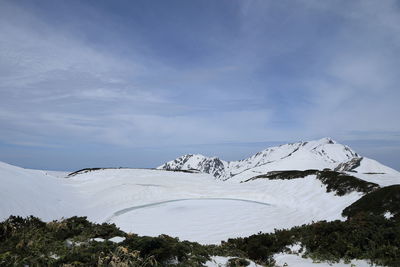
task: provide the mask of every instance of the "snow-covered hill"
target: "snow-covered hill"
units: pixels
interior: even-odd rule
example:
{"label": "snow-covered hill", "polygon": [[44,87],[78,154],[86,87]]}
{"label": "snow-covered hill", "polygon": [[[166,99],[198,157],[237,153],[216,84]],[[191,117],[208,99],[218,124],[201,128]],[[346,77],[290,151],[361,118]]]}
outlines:
{"label": "snow-covered hill", "polygon": [[311,141],[294,143],[268,148],[244,160],[228,162],[215,157],[207,157],[198,154],[190,155],[185,155],[158,167],[158,169],[173,170],[197,170],[201,172],[212,174],[215,177],[224,180],[233,179],[240,181],[251,178],[260,174],[265,174],[271,171],[286,170],[302,170],[313,169],[322,170],[327,168],[332,170],[343,171],[348,171],[361,174],[385,174],[398,176],[400,173],[373,160],[361,156],[345,145],[340,144],[329,138],[323,138],[323,139]]}
{"label": "snow-covered hill", "polygon": [[4,163],[0,161],[0,182],[1,186],[0,195],[0,221],[11,215],[18,215],[23,216],[36,215],[45,220],[49,220],[64,217],[72,216],[76,214],[76,204],[79,203],[79,196],[72,187],[68,186],[61,178],[56,177],[62,174],[59,172],[51,172],[25,169]]}

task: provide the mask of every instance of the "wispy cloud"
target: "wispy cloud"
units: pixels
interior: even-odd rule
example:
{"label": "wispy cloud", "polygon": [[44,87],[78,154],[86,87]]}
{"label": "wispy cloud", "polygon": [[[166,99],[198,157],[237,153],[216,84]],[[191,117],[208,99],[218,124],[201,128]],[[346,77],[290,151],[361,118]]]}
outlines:
{"label": "wispy cloud", "polygon": [[213,143],[237,143],[308,139],[331,136],[340,140],[353,140],[360,139],[399,140],[400,126],[398,122],[400,91],[398,90],[400,63],[397,59],[400,52],[400,14],[398,1],[341,1],[337,2],[315,1],[224,1],[212,4],[206,1],[199,1],[189,5],[172,2],[168,5],[151,6],[140,3],[113,4],[111,8],[107,2],[99,1],[95,4],[75,2],[62,5],[62,12],[50,2],[39,5],[7,1],[0,2],[0,142],[33,146],[67,146],[71,144],[100,144],[124,147],[153,146],[180,146]]}

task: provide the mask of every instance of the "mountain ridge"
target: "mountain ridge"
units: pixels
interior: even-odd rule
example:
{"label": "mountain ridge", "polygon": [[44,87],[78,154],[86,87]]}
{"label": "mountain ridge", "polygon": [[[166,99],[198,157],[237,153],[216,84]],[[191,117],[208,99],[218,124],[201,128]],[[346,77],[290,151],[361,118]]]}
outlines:
{"label": "mountain ridge", "polygon": [[390,168],[374,160],[363,157],[349,147],[341,144],[328,137],[317,140],[295,142],[267,148],[253,155],[248,158],[236,161],[226,161],[216,157],[209,157],[198,154],[187,154],[165,163],[157,168],[167,170],[195,170],[213,175],[216,179],[227,180],[235,177],[239,179],[248,179],[259,174],[265,174],[270,171],[285,170],[328,169],[343,172],[366,173],[373,173],[386,174],[384,173],[399,174],[396,170]]}

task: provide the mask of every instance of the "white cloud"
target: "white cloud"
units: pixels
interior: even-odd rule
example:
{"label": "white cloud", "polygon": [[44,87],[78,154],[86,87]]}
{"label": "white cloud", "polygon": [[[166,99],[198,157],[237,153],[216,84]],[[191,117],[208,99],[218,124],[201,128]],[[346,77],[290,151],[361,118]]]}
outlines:
{"label": "white cloud", "polygon": [[[313,56],[319,67],[315,76],[289,77],[285,79],[298,82],[299,91],[310,95],[310,105],[288,106],[273,95],[280,91],[279,84],[252,75],[265,66],[272,69],[271,58],[286,60],[284,55],[294,53],[304,46],[315,40],[288,38],[288,43],[283,43],[285,35],[278,31],[292,26],[285,24],[287,18],[274,24],[264,15],[265,10],[273,13],[271,1],[254,1],[245,3],[241,15],[241,27],[236,38],[230,43],[221,42],[226,48],[223,55],[213,64],[195,68],[181,69],[161,63],[154,58],[137,55],[133,46],[129,58],[121,57],[84,40],[81,36],[55,27],[12,3],[2,3],[0,14],[0,34],[6,38],[0,38],[0,122],[2,126],[0,140],[11,143],[30,144],[57,143],[61,140],[71,141],[107,143],[131,146],[167,144],[197,144],[221,142],[238,142],[291,139],[307,139],[324,136],[357,138],[356,130],[364,132],[400,132],[397,116],[400,112],[397,101],[400,97],[398,87],[400,65],[396,57],[399,53],[400,17],[395,1],[355,1],[350,7],[319,1],[307,1],[302,4],[317,12],[333,12],[343,19],[343,26],[331,36],[332,44],[318,49]],[[295,10],[290,4],[286,4],[292,14],[299,13],[299,19],[313,14],[306,10]],[[276,121],[286,121],[291,119],[295,125],[277,126]],[[277,26],[268,37],[263,35],[272,26]],[[309,62],[287,62],[293,64],[308,66]],[[293,118],[285,118],[285,113],[290,113]],[[278,41],[272,38],[279,34]]]}

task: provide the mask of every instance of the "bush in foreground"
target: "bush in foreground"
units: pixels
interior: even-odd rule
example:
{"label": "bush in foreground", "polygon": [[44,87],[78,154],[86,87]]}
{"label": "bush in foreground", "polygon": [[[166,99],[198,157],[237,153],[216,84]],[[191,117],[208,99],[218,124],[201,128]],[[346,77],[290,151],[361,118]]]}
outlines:
{"label": "bush in foreground", "polygon": [[[177,239],[164,235],[157,237],[140,237],[136,235],[124,233],[113,224],[95,224],[90,222],[84,217],[74,217],[61,221],[56,221],[45,223],[33,216],[25,218],[12,216],[0,224],[0,266],[22,266],[26,265],[35,266],[60,266],[64,265],[81,266],[167,266],[171,265],[178,266],[200,266],[209,259],[209,254],[204,247],[196,243],[182,242]],[[126,239],[120,243],[116,243],[106,240],[116,236],[124,237]],[[94,238],[101,238],[105,241],[95,242]]]}
{"label": "bush in foreground", "polygon": [[[249,262],[243,259],[249,259],[266,266],[274,266],[273,254],[287,251],[289,246],[295,244],[301,244],[305,256],[318,260],[336,262],[340,260],[363,259],[377,264],[389,266],[400,266],[400,221],[393,219],[387,219],[383,216],[373,215],[364,212],[360,212],[345,221],[337,221],[329,222],[323,221],[297,227],[287,230],[277,230],[273,233],[261,233],[243,238],[229,239],[219,245],[204,246],[194,242],[183,241],[166,235],[161,235],[157,237],[149,237],[124,233],[113,224],[95,224],[90,222],[84,217],[74,217],[60,221],[46,223],[35,217],[24,218],[13,216],[0,223],[0,266],[144,266],[202,266],[213,255],[236,257],[228,262],[229,266],[245,266]],[[122,242],[116,243],[106,240],[116,236],[125,237]],[[104,238],[100,242],[93,240],[95,238]]]}

